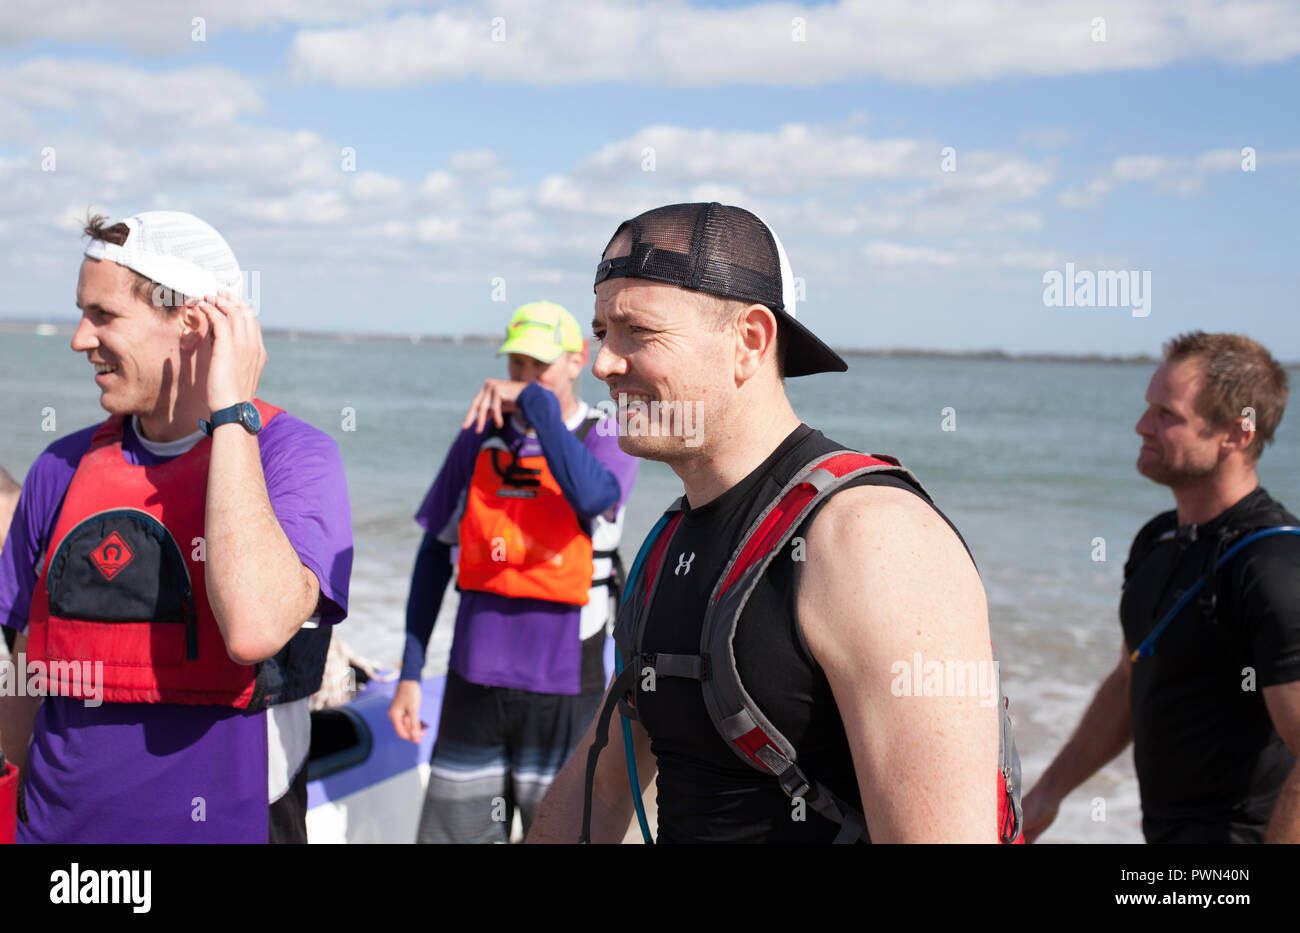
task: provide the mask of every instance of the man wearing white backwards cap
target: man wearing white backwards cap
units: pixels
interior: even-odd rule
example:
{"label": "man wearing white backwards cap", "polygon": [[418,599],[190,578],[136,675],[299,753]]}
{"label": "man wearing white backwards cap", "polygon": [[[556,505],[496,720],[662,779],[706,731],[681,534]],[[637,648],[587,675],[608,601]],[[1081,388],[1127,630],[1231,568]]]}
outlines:
{"label": "man wearing white backwards cap", "polygon": [[212,227],[187,213],[146,211],[113,225],[92,216],[75,298],[83,315],[70,344],[92,367],[109,420],[53,442],[29,470],[0,565],[0,623],[24,633],[16,643],[32,682],[21,695],[0,697],[0,741],[23,773],[19,842],[305,842],[308,698],[320,685],[331,625],[344,619],[353,547],[346,484],[338,447],[326,434],[255,397],[266,356],[255,312],[236,295],[243,276],[229,246]]}

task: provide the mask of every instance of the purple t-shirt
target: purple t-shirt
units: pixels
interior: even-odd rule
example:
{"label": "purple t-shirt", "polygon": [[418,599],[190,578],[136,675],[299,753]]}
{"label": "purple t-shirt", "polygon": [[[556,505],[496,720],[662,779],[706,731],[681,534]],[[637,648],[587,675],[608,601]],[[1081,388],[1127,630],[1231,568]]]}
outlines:
{"label": "purple t-shirt", "polygon": [[[470,682],[486,686],[507,687],[543,693],[578,695],[581,678],[581,609],[547,601],[466,590],[461,592],[449,663],[451,669]],[[459,519],[479,448],[486,437],[470,428],[460,431],[449,452],[443,466],[416,515],[416,521],[435,536]],[[612,521],[621,512],[634,485],[638,462],[619,448],[616,428],[609,418],[588,431],[582,445],[613,475],[619,487],[619,499],[602,516]],[[543,455],[543,449],[534,436],[524,436],[520,457]],[[514,419],[507,419],[503,438],[511,447],[523,436]],[[593,542],[597,549],[604,547],[598,537]]]}
{"label": "purple t-shirt", "polygon": [[[266,842],[268,835],[268,717],[265,711],[251,713],[220,706],[106,703],[94,708],[72,698],[46,697],[36,714],[25,782],[26,823],[18,823],[19,842]],[[350,508],[341,456],[333,438],[284,412],[269,422],[260,435],[261,459],[271,506],[283,531],[303,562],[317,577],[321,586],[320,624],[334,624],[344,619],[353,553]],[[37,458],[27,475],[0,562],[0,624],[25,631],[39,560],[52,534],[64,495],[97,425],[55,441]],[[123,436],[123,454],[130,464],[151,465],[167,460],[145,450],[128,419]]]}

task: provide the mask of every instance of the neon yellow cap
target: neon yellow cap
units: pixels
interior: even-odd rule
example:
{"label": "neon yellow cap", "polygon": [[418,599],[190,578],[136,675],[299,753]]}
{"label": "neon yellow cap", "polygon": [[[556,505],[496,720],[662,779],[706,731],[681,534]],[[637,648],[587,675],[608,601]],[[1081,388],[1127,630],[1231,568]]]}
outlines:
{"label": "neon yellow cap", "polygon": [[498,351],[498,355],[517,353],[526,355],[547,363],[554,362],[562,353],[582,350],[584,345],[582,331],[573,315],[560,305],[545,300],[523,305],[514,311],[506,330],[506,340]]}

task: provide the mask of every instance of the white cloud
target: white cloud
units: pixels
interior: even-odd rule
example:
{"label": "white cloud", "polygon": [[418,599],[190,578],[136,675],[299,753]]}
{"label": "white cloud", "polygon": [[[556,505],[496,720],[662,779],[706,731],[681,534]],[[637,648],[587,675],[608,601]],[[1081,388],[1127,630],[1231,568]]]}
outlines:
{"label": "white cloud", "polygon": [[503,166],[497,153],[490,149],[480,148],[455,153],[448,158],[447,167],[449,171],[464,178],[479,182],[499,182],[509,180],[510,172]]}
{"label": "white cloud", "polygon": [[1197,156],[1194,162],[1195,171],[1204,174],[1240,170],[1243,157],[1240,149],[1229,149],[1207,151]]}
{"label": "white cloud", "polygon": [[867,244],[862,249],[862,254],[869,264],[891,266],[913,266],[949,268],[963,264],[962,257],[954,251],[927,247],[875,241]]}
{"label": "white cloud", "polygon": [[[755,131],[655,124],[604,140],[544,177],[519,179],[515,172],[530,170],[525,150],[466,149],[435,163],[404,163],[400,171],[376,157],[360,173],[343,170],[340,142],[326,132],[264,123],[260,85],[219,68],[188,68],[165,72],[74,61],[59,68],[42,61],[0,69],[0,94],[22,119],[17,147],[0,158],[0,197],[7,227],[28,234],[0,263],[0,273],[22,281],[49,274],[45,289],[57,293],[75,256],[86,204],[111,215],[151,208],[190,209],[222,230],[248,268],[261,271],[267,296],[287,287],[322,290],[294,324],[306,325],[322,302],[325,325],[382,329],[411,308],[359,308],[352,284],[368,275],[391,277],[397,290],[433,282],[486,294],[494,277],[509,279],[513,296],[546,286],[586,294],[599,251],[619,221],[660,203],[709,199],[743,204],[766,218],[781,235],[797,271],[824,289],[855,289],[867,268],[873,279],[914,284],[933,274],[966,275],[1059,267],[1046,236],[1044,203],[1060,170],[1053,155],[958,147],[956,172],[943,172],[942,144],[934,139],[870,130],[866,119],[792,123]],[[1228,149],[1189,155],[1125,156],[1108,167],[1100,185],[1177,183],[1177,179],[1234,167]],[[41,172],[38,152],[47,143],[58,151],[58,171]],[[1261,152],[1261,168],[1294,154]],[[232,92],[219,106],[197,113],[225,88]],[[645,171],[645,150],[654,149],[653,171]],[[147,91],[165,88],[167,100],[154,100]],[[161,122],[164,132],[141,132]]]}
{"label": "white cloud", "polygon": [[1053,149],[1062,148],[1077,141],[1079,137],[1076,131],[1061,127],[1044,127],[1036,129],[1026,130],[1017,135],[1017,142],[1022,145],[1028,145],[1045,149]]}
{"label": "white cloud", "polygon": [[401,195],[404,190],[404,184],[400,179],[377,172],[367,171],[358,174],[351,184],[351,191],[354,197],[363,201],[389,201]]}
{"label": "white cloud", "polygon": [[[726,131],[657,125],[604,144],[575,164],[530,184],[507,184],[512,169],[495,151],[480,149],[459,152],[410,181],[373,167],[359,173],[342,171],[339,144],[309,131],[253,126],[234,110],[211,132],[167,134],[155,141],[127,133],[57,139],[60,159],[78,170],[41,175],[32,160],[9,160],[0,166],[0,197],[13,188],[28,192],[15,203],[19,216],[41,217],[50,203],[106,203],[121,211],[165,206],[200,213],[266,263],[279,256],[288,264],[346,263],[348,268],[387,266],[487,279],[494,268],[514,264],[517,274],[555,269],[586,270],[618,221],[668,201],[713,199],[746,205],[765,217],[781,233],[796,262],[812,269],[858,248],[864,235],[946,240],[959,235],[1036,232],[1043,222],[1033,203],[1054,173],[1052,165],[1004,153],[963,149],[956,173],[941,172],[938,144],[906,137],[875,139],[858,129],[865,121],[836,126],[789,124],[767,131]],[[138,84],[138,74],[124,74],[100,100],[101,113],[119,107]],[[823,254],[803,245],[828,235],[844,238]],[[655,171],[642,171],[642,152],[648,145],[656,150]],[[62,235],[48,239],[49,249],[61,249]]]}
{"label": "white cloud", "polygon": [[[300,31],[289,54],[291,72],[300,80],[354,87],[388,87],[475,78],[540,85],[610,82],[692,87],[743,84],[811,86],[864,77],[931,86],[1022,76],[1063,75],[1157,68],[1175,63],[1212,60],[1238,65],[1282,62],[1300,54],[1300,8],[1268,0],[1188,0],[1174,5],[1160,0],[1098,0],[1084,8],[1072,0],[1010,0],[997,4],[957,0],[917,4],[853,0],[809,6],[783,2],[765,2],[730,8],[698,7],[679,0],[605,0],[597,6],[580,0],[554,0],[543,5],[526,0],[457,3],[430,13],[408,13],[384,22]],[[1092,18],[1106,19],[1105,42],[1092,41]],[[804,41],[796,41],[795,18],[804,20]],[[499,16],[504,26],[494,42],[492,21]]]}
{"label": "white cloud", "polygon": [[451,173],[444,170],[437,170],[427,175],[420,189],[422,194],[431,197],[438,197],[448,194],[455,186],[456,182]]}
{"label": "white cloud", "polygon": [[741,178],[775,192],[788,193],[842,181],[855,182],[936,175],[940,165],[939,145],[908,138],[875,139],[834,128],[789,123],[774,131],[704,130],[665,125],[648,126],[630,137],[604,146],[583,162],[580,171],[586,177],[608,182],[650,173],[644,168],[652,163],[655,177],[675,181],[697,181]]}
{"label": "white cloud", "polygon": [[1115,182],[1125,182],[1145,180],[1167,175],[1176,168],[1178,163],[1173,159],[1157,156],[1138,155],[1116,158],[1112,164],[1110,174]]}
{"label": "white cloud", "polygon": [[[1210,175],[1241,172],[1244,158],[1243,147],[1208,150],[1193,157],[1149,155],[1131,155],[1114,159],[1106,172],[1083,185],[1068,188],[1058,196],[1058,203],[1067,208],[1093,207],[1118,185],[1137,182],[1150,182],[1156,191],[1184,196],[1195,194],[1203,190],[1205,181]],[[1300,149],[1257,153],[1257,169],[1300,161]]]}
{"label": "white cloud", "polygon": [[1113,182],[1105,177],[1092,180],[1085,185],[1068,188],[1059,195],[1058,200],[1061,205],[1068,208],[1078,208],[1094,206],[1113,187]]}
{"label": "white cloud", "polygon": [[311,225],[334,224],[346,218],[349,213],[349,206],[339,191],[304,191],[285,197],[236,200],[230,206],[231,212],[238,217],[259,222],[278,224],[306,224]]}
{"label": "white cloud", "polygon": [[[222,67],[200,66],[159,73],[107,62],[84,60],[61,60],[41,56],[0,71],[0,99],[20,113],[23,124],[32,126],[32,112],[74,114],[80,119],[92,118],[116,138],[141,135],[157,141],[160,137],[213,128],[264,110],[263,100],[255,82],[234,71]],[[6,127],[6,136],[15,128]]]}
{"label": "white cloud", "polygon": [[862,255],[870,265],[888,267],[910,267],[926,269],[1019,269],[1040,270],[1054,267],[1062,261],[1058,253],[1050,250],[977,248],[965,245],[952,248],[939,248],[882,241],[872,241],[862,246]]}
{"label": "white cloud", "polygon": [[458,218],[428,217],[419,222],[417,229],[417,235],[421,241],[427,242],[448,243],[454,242],[461,236],[461,222]]}
{"label": "white cloud", "polygon": [[178,4],[171,0],[72,0],[53,4],[47,0],[5,0],[4,15],[0,17],[0,45],[15,45],[34,40],[99,43],[107,41],[121,44],[137,52],[158,53],[197,50],[203,46],[195,40],[195,17],[203,19],[202,34],[207,42],[229,36],[233,32],[258,30],[282,24],[319,25],[362,21],[397,7],[432,5],[432,0],[422,3],[418,0],[223,0],[218,4]]}

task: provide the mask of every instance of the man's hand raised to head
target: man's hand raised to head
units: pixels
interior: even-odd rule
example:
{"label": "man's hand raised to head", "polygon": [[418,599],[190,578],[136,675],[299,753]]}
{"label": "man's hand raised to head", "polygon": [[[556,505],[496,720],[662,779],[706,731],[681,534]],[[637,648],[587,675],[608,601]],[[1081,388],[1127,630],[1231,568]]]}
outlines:
{"label": "man's hand raised to head", "polygon": [[196,308],[207,317],[210,329],[207,345],[210,355],[206,386],[206,404],[211,413],[236,404],[253,400],[267,356],[255,310],[238,298],[222,291],[216,295],[190,299],[186,305]]}
{"label": "man's hand raised to head", "polygon": [[472,401],[467,414],[462,423],[462,430],[475,423],[475,433],[482,433],[489,415],[493,420],[498,429],[504,426],[503,414],[517,411],[516,401],[519,394],[531,383],[489,378]]}

